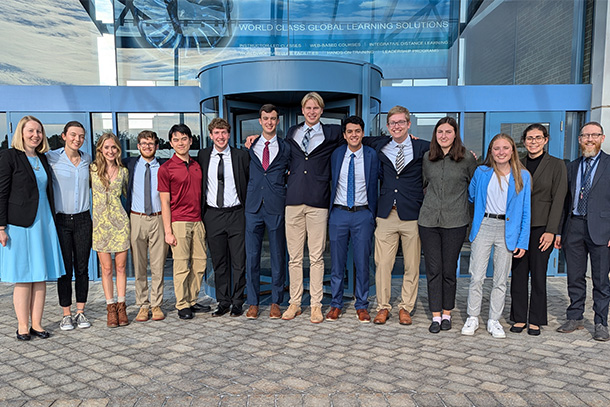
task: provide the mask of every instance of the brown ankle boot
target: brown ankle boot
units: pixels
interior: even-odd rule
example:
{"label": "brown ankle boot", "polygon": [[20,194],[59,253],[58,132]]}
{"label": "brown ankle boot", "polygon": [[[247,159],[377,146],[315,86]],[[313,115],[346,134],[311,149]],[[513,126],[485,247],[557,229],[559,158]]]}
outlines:
{"label": "brown ankle boot", "polygon": [[116,302],[111,304],[107,304],[107,326],[111,328],[118,327],[118,324],[117,306]]}
{"label": "brown ankle boot", "polygon": [[124,302],[121,302],[117,303],[118,324],[120,326],[125,326],[129,324],[129,323],[126,311],[126,303]]}

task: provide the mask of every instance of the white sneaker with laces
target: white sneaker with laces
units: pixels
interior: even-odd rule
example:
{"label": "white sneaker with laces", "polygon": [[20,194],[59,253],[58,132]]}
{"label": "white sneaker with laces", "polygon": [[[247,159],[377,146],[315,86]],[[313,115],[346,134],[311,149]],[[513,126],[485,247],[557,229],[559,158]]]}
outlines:
{"label": "white sneaker with laces", "polygon": [[479,324],[478,317],[468,317],[461,331],[462,335],[467,335],[472,336],[479,327]]}
{"label": "white sneaker with laces", "polygon": [[80,312],[76,314],[75,318],[75,322],[79,328],[83,329],[84,328],[88,328],[92,325],[91,324],[83,312]]}
{"label": "white sneaker with laces", "polygon": [[488,320],[487,327],[487,331],[495,338],[505,338],[506,336],[505,332],[501,324],[496,320]]}
{"label": "white sneaker with laces", "polygon": [[64,315],[60,323],[60,329],[65,331],[74,329],[74,323],[71,315]]}

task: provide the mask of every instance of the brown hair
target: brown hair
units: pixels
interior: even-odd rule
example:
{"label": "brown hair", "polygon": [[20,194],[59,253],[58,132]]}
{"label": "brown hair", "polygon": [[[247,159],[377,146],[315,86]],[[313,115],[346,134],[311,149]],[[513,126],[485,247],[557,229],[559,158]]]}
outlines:
{"label": "brown hair", "polygon": [[491,141],[488,147],[486,158],[483,164],[493,169],[501,185],[500,179],[501,175],[497,169],[497,165],[495,161],[492,157],[493,144],[500,139],[504,139],[508,141],[512,148],[511,157],[509,161],[513,177],[515,181],[515,188],[517,195],[523,188],[523,181],[521,173],[521,170],[525,168],[519,159],[515,142],[510,136],[504,133],[498,133]]}
{"label": "brown hair", "polygon": [[33,121],[37,123],[41,126],[43,138],[35,150],[36,152],[41,154],[45,153],[50,150],[49,145],[43,125],[41,121],[33,116],[25,116],[19,121],[12,139],[11,143],[11,147],[15,149],[20,151],[25,152],[25,148],[23,138],[23,129],[28,122]]}
{"label": "brown hair", "polygon": [[159,143],[159,139],[156,132],[149,130],[143,130],[138,134],[137,138],[137,142],[138,144],[144,139],[153,139],[156,145],[160,144]]}
{"label": "brown hair", "polygon": [[459,127],[456,120],[452,117],[446,116],[448,117],[441,118],[437,123],[434,128],[430,146],[429,160],[434,162],[444,158],[444,153],[437,140],[436,134],[439,127],[443,124],[448,124],[453,128],[455,136],[454,140],[448,154],[449,154],[452,159],[457,162],[461,161],[464,157],[466,150],[461,139],[459,131]]}
{"label": "brown hair", "polygon": [[223,118],[215,118],[209,123],[208,127],[209,133],[212,133],[214,129],[225,129],[230,132],[231,127],[227,120]]}

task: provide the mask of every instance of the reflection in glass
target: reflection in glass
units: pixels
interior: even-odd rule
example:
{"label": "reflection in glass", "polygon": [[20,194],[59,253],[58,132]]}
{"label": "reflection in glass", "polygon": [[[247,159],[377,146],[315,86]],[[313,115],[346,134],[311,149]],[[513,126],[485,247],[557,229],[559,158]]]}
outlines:
{"label": "reflection in glass", "polygon": [[7,124],[7,117],[6,113],[0,112],[0,150],[9,148],[8,134],[7,129],[8,129]]}

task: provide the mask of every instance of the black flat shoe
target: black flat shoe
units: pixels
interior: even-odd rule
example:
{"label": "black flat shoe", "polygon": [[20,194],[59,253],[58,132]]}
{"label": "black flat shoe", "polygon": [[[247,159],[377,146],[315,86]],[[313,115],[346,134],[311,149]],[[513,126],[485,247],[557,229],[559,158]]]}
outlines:
{"label": "black flat shoe", "polygon": [[433,321],[429,327],[429,332],[435,334],[440,332],[441,331],[441,327],[439,323],[435,321]]}
{"label": "black flat shoe", "polygon": [[194,313],[210,312],[211,311],[211,307],[208,305],[204,305],[197,303],[196,303],[190,307],[190,310]]}
{"label": "black flat shoe", "polygon": [[239,306],[240,307],[234,306],[232,306],[231,309],[230,316],[233,317],[238,317],[242,315],[243,313],[243,307]]}
{"label": "black flat shoe", "polygon": [[525,329],[525,325],[521,327],[518,327],[514,325],[512,325],[510,329],[509,328],[510,332],[516,333],[520,333]]}
{"label": "black flat shoe", "polygon": [[441,330],[451,330],[452,326],[451,320],[449,319],[442,319],[440,326]]}
{"label": "black flat shoe", "polygon": [[16,336],[18,340],[23,341],[29,341],[31,338],[30,334],[20,334],[18,330],[16,332]]}
{"label": "black flat shoe", "polygon": [[37,331],[32,328],[30,328],[29,333],[32,336],[37,337],[42,339],[46,339],[50,337],[50,333],[49,332],[45,330],[41,331]]}
{"label": "black flat shoe", "polygon": [[536,336],[540,335],[541,331],[540,328],[534,329],[536,328],[529,328],[529,326],[527,331],[528,335]]}

